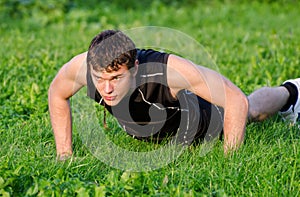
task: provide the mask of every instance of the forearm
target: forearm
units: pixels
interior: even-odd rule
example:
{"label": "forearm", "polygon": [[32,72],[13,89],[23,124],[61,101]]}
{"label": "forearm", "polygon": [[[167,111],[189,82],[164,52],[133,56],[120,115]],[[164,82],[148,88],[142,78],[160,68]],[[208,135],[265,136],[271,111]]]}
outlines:
{"label": "forearm", "polygon": [[56,146],[56,150],[58,158],[59,158],[72,155],[72,130],[71,111],[69,101],[63,99],[57,98],[53,95],[49,95],[49,107],[50,117],[54,135]]}
{"label": "forearm", "polygon": [[244,139],[245,133],[245,129],[247,120],[248,110],[248,102],[246,97],[242,95],[240,96],[235,97],[237,98],[231,98],[229,103],[226,105],[224,117],[224,152],[227,153],[228,151],[232,151],[237,149],[242,143]]}
{"label": "forearm", "polygon": [[64,159],[72,154],[72,129],[71,110],[70,106],[69,99],[86,84],[86,66],[85,62],[86,58],[86,52],[78,55],[73,58],[62,67],[57,74],[50,85],[48,92],[48,102],[51,122],[55,139],[57,155],[59,159]]}

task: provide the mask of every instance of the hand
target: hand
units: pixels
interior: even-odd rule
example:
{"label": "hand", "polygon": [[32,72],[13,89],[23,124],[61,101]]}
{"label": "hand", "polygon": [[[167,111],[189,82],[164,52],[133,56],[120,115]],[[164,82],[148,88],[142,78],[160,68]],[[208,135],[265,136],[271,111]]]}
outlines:
{"label": "hand", "polygon": [[65,154],[59,155],[57,157],[57,161],[63,162],[68,160],[72,158],[72,154],[68,153],[69,154]]}

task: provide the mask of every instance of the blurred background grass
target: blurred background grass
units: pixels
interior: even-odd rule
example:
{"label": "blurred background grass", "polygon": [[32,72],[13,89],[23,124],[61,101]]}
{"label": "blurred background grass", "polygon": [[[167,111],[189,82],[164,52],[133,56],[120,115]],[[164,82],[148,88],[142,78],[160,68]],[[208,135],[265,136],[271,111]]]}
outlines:
{"label": "blurred background grass", "polygon": [[[245,145],[239,153],[230,158],[223,157],[221,142],[208,156],[199,157],[197,147],[193,147],[175,162],[157,171],[136,174],[113,169],[96,160],[82,144],[79,134],[74,132],[74,144],[75,156],[80,159],[64,163],[55,163],[55,147],[48,114],[47,99],[47,90],[53,78],[61,66],[75,55],[87,50],[90,40],[99,32],[105,29],[118,29],[123,30],[143,26],[160,26],[176,29],[192,37],[205,47],[218,66],[220,72],[234,82],[247,94],[262,86],[269,85],[279,85],[284,79],[300,77],[300,25],[299,2],[291,0],[281,1],[238,1],[232,0],[194,1],[190,0],[176,1],[165,0],[143,1],[95,1],[47,0],[43,1],[31,0],[1,0],[0,5],[0,83],[1,87],[0,102],[0,195],[24,196],[37,195],[83,195],[87,194],[134,195],[190,196],[204,194],[210,196],[259,196],[299,196],[299,129],[289,127],[275,118],[264,123],[250,124],[247,129],[247,136]],[[119,140],[121,145],[126,142],[133,143],[122,135]]]}
{"label": "blurred background grass", "polygon": [[1,77],[2,93],[0,98],[2,118],[9,117],[5,122],[15,116],[20,117],[27,117],[36,111],[47,111],[46,97],[45,93],[50,82],[59,68],[73,56],[87,50],[90,40],[99,32],[105,29],[119,29],[123,30],[143,26],[160,26],[176,29],[194,38],[207,49],[218,66],[220,72],[234,82],[247,94],[259,87],[266,85],[278,85],[283,81],[289,78],[299,77],[299,20],[298,1],[193,1],[189,0],[179,1],[156,0],[152,1],[102,1],[90,0],[85,2],[66,0],[61,1],[49,0],[44,1],[26,0],[4,0],[0,2],[1,32]]}

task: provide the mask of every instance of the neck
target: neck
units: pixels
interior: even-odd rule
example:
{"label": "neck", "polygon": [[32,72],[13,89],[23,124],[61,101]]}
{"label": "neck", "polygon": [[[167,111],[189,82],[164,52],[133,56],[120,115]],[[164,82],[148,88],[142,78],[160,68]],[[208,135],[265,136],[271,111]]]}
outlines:
{"label": "neck", "polygon": [[133,93],[136,88],[136,79],[134,76],[131,82],[131,86],[130,89],[128,93],[129,96]]}

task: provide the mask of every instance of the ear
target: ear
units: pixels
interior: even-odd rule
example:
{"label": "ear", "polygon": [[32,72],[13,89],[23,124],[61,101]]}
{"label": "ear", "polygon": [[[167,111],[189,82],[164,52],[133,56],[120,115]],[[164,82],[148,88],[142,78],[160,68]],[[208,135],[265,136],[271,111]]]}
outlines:
{"label": "ear", "polygon": [[138,71],[139,61],[137,60],[135,60],[134,67],[132,69],[132,76],[135,77]]}

